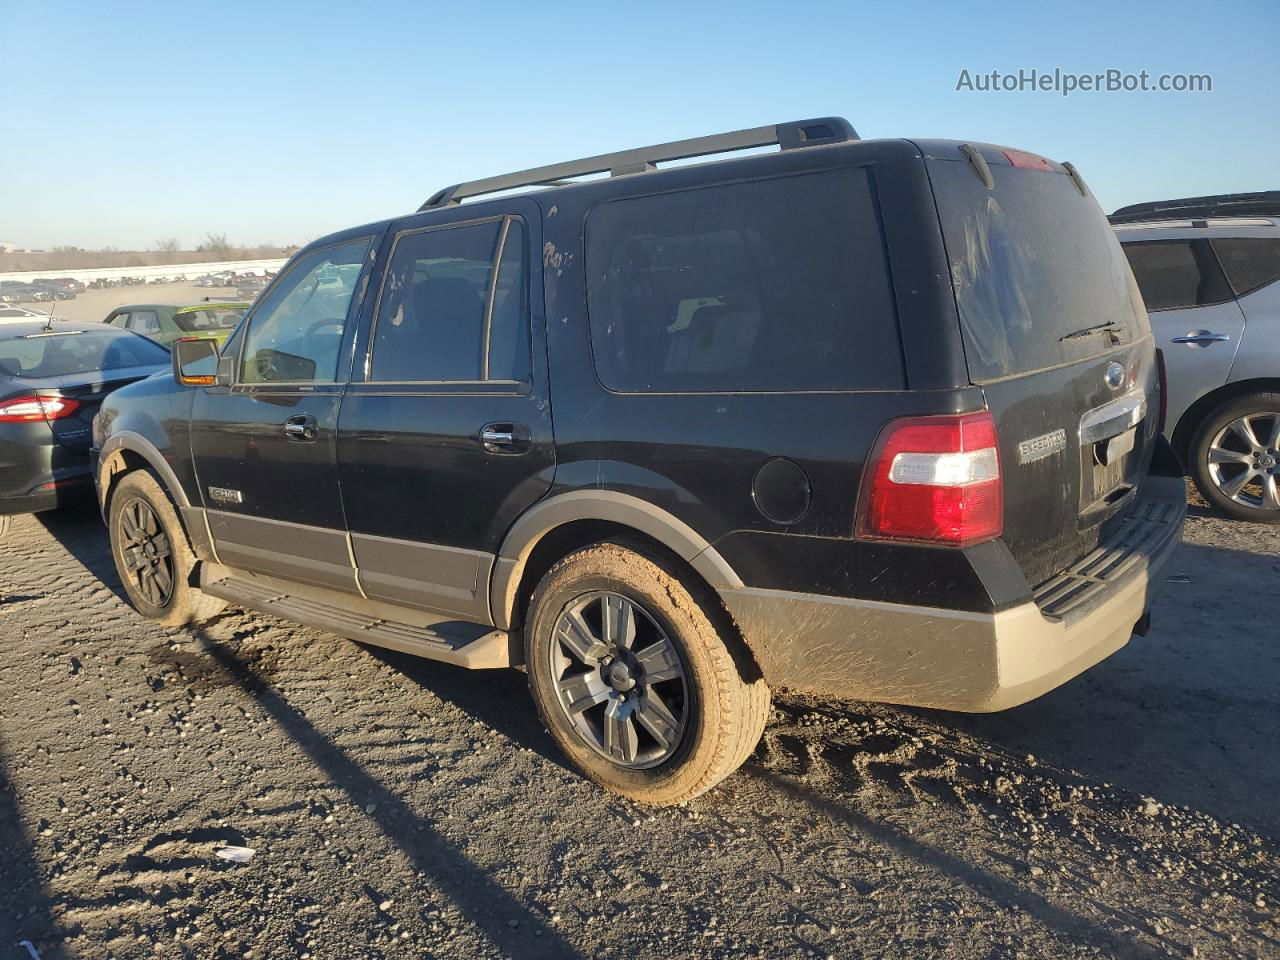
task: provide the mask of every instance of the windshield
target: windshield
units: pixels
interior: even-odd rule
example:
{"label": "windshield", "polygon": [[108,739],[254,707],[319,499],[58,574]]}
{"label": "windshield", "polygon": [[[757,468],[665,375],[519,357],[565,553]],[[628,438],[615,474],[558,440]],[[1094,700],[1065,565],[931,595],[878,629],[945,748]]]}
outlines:
{"label": "windshield", "polygon": [[185,332],[191,333],[230,330],[234,328],[244,314],[244,308],[222,308],[213,307],[177,313],[174,317],[175,323]]}
{"label": "windshield", "polygon": [[976,383],[1099,356],[1118,343],[1127,343],[1146,334],[1148,323],[1127,262],[1097,201],[1082,195],[1069,175],[991,164],[995,187],[989,191],[967,162],[930,160],[929,171],[939,211],[962,328],[970,377]]}
{"label": "windshield", "polygon": [[50,378],[169,363],[169,354],[163,347],[140,336],[110,332],[60,332],[32,334],[19,338],[0,340],[0,375],[30,379]]}

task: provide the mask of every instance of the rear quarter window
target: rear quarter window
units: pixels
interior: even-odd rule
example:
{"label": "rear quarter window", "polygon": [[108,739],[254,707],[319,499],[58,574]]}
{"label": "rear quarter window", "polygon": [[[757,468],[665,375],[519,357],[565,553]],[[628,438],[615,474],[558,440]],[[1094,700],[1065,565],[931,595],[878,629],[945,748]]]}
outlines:
{"label": "rear quarter window", "polygon": [[1211,241],[1236,296],[1243,296],[1280,280],[1280,239],[1262,238],[1222,238]]}
{"label": "rear quarter window", "polygon": [[591,337],[598,377],[606,387],[621,392],[773,392],[901,389],[904,385],[902,354],[884,247],[869,174],[858,168],[715,186],[607,202],[590,212],[586,230],[586,263]]}

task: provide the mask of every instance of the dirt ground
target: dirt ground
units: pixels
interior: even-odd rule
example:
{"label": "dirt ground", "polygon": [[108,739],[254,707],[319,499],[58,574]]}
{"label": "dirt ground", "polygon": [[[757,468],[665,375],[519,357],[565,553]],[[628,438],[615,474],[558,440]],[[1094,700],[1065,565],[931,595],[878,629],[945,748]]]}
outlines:
{"label": "dirt ground", "polygon": [[[998,715],[975,716],[784,697],[755,756],[719,789],[681,809],[651,810],[607,796],[566,768],[539,724],[518,671],[473,673],[383,652],[257,614],[231,611],[200,631],[167,631],[139,618],[121,599],[102,527],[91,509],[22,520],[0,549],[0,959],[53,958],[888,957],[1280,957],[1280,652],[1276,640],[1280,530],[1210,518],[1195,507],[1150,634],[1042,700]],[[257,851],[247,864],[223,861],[214,852],[228,843]]]}

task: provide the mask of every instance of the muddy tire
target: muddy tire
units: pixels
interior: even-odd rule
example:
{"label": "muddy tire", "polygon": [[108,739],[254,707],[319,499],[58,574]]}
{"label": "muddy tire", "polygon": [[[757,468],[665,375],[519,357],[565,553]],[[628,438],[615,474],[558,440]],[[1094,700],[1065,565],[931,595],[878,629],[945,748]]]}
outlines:
{"label": "muddy tire", "polygon": [[112,492],[109,506],[108,525],[112,553],[118,574],[132,605],[144,616],[170,626],[183,626],[200,623],[216,615],[225,607],[225,601],[205,595],[192,582],[196,561],[175,508],[157,481],[148,471],[140,470],[126,475]]}
{"label": "muddy tire", "polygon": [[580,549],[553,565],[536,588],[526,619],[526,660],[531,690],[543,722],[563,752],[590,780],[619,795],[656,806],[682,803],[711,789],[738,768],[754,750],[769,716],[770,693],[718,603],[705,587],[682,575],[676,563],[640,545],[608,542]]}
{"label": "muddy tire", "polygon": [[1227,402],[1207,417],[1194,434],[1190,448],[1194,481],[1202,496],[1219,512],[1238,520],[1275,524],[1280,523],[1280,393],[1255,393]]}

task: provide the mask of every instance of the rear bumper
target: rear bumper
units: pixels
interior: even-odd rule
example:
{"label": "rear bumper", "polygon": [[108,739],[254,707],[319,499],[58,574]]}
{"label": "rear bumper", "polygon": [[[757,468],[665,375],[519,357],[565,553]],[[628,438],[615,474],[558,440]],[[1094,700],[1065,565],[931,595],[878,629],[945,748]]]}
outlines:
{"label": "rear bumper", "polygon": [[970,712],[998,711],[1029,701],[1064,683],[1123,647],[1164,583],[1160,573],[1180,541],[1185,511],[1185,485],[1181,477],[1151,476],[1144,482],[1134,514],[1105,545],[1037,590],[1035,598],[997,613],[980,613],[751,588],[722,591],[722,596],[772,686],[816,694]]}

